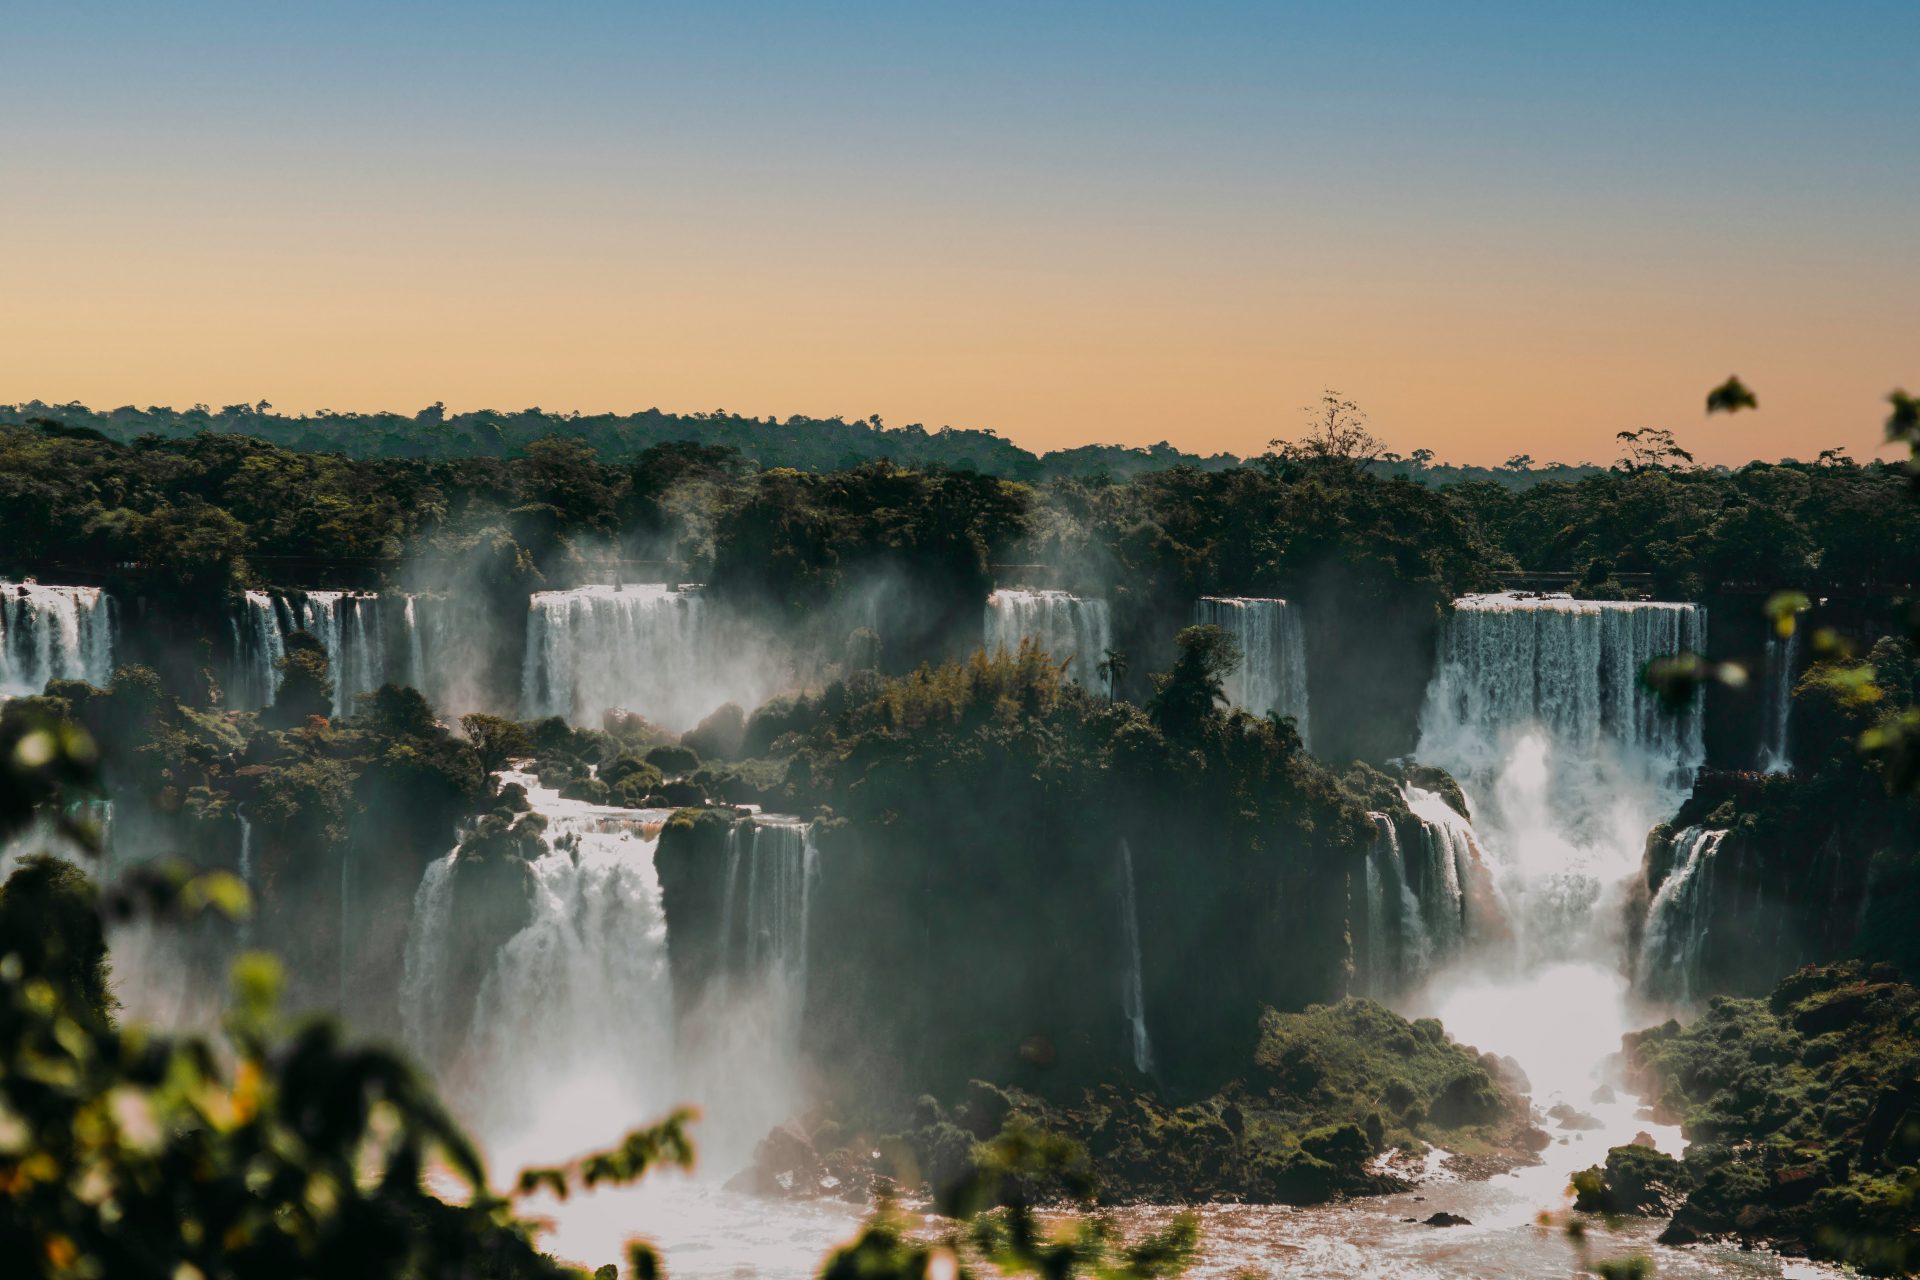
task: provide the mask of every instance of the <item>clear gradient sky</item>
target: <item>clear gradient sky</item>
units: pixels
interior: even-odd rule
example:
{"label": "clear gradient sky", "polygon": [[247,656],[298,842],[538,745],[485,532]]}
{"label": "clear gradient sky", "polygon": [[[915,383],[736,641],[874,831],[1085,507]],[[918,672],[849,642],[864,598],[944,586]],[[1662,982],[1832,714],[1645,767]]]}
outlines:
{"label": "clear gradient sky", "polygon": [[[1097,441],[1256,452],[1326,385],[1359,400],[1391,447],[1462,461],[1612,459],[1615,430],[1666,425],[1707,462],[1875,448],[1889,388],[1920,383],[1920,115],[1912,89],[1920,0],[1881,3],[773,4],[43,4],[0,6],[0,399],[184,405],[266,399],[283,409],[523,408],[833,414],[993,428],[1033,449]],[[1704,392],[1735,370],[1761,395],[1760,413],[1705,419]]]}

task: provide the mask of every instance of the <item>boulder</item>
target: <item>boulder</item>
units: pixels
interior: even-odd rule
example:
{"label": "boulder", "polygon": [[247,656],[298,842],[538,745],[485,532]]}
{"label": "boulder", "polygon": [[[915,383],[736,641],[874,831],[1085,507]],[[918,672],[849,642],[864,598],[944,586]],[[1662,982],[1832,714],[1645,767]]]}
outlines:
{"label": "boulder", "polygon": [[1559,1103],[1547,1110],[1547,1116],[1556,1122],[1559,1128],[1570,1131],[1588,1131],[1603,1128],[1602,1121],[1565,1103]]}

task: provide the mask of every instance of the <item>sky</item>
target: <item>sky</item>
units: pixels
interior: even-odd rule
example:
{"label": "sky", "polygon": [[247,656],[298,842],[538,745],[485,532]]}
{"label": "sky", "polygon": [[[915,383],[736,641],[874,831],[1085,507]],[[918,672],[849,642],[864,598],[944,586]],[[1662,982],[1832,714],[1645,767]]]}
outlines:
{"label": "sky", "polygon": [[[1707,463],[1876,449],[1891,387],[1920,385],[1920,113],[1909,90],[1920,3],[1647,3],[1011,4],[7,4],[0,5],[6,83],[0,128],[0,400],[178,406],[268,400],[283,411],[471,408],[835,415],[991,429],[1037,451],[1099,441],[1247,454],[1299,429],[1300,409],[1330,387],[1359,402],[1390,447],[1462,462],[1612,460],[1617,430],[1665,426]],[[1706,418],[1704,393],[1736,371],[1759,395],[1759,412]]]}

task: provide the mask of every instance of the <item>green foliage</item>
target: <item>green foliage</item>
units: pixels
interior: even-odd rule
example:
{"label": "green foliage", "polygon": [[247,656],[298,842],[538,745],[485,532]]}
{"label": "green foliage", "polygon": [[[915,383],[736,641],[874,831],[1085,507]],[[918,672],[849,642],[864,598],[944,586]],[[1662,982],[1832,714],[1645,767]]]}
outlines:
{"label": "green foliage", "polygon": [[360,695],[356,701],[357,715],[369,732],[382,737],[409,737],[427,739],[444,736],[446,730],[439,724],[432,707],[417,690],[388,683],[371,693]]}
{"label": "green foliage", "polygon": [[490,772],[505,768],[511,761],[532,756],[535,750],[532,738],[525,725],[505,718],[486,714],[474,713],[461,717],[462,732],[472,745],[484,768]]}
{"label": "green foliage", "polygon": [[660,774],[677,776],[690,774],[700,767],[700,756],[689,747],[668,744],[652,748],[645,754],[644,761]]}
{"label": "green foliage", "polygon": [[1294,1014],[1265,1012],[1253,1060],[1259,1074],[1252,1081],[1268,1090],[1268,1106],[1298,1128],[1339,1119],[1353,1124],[1376,1114],[1384,1121],[1384,1142],[1416,1140],[1437,1142],[1451,1150],[1472,1151],[1505,1140],[1514,1129],[1524,1127],[1525,1110],[1496,1062],[1450,1040],[1437,1022],[1425,1019],[1410,1023],[1373,1001],[1349,998],[1333,1005],[1315,1006]]}
{"label": "green foliage", "polygon": [[1691,704],[1703,685],[1713,681],[1734,689],[1743,688],[1747,681],[1747,670],[1735,663],[1715,663],[1691,652],[1653,658],[1640,671],[1641,684],[1655,694],[1663,706],[1670,710],[1678,710]]}
{"label": "green foliage", "polygon": [[1457,485],[1445,492],[1485,539],[1514,561],[1533,569],[1570,569],[1602,558],[1619,573],[1651,573],[1658,598],[1694,598],[1723,586],[1759,585],[1814,595],[1906,581],[1910,565],[1920,558],[1920,509],[1903,501],[1900,469],[1880,464],[1849,467],[1754,463],[1736,470],[1647,468],[1537,484],[1520,493],[1490,482]]}
{"label": "green foliage", "polygon": [[601,779],[591,776],[583,776],[567,780],[560,790],[563,798],[598,805],[608,804],[612,796],[612,789]]}
{"label": "green foliage", "polygon": [[1577,1210],[1610,1214],[1631,1214],[1666,1217],[1674,1212],[1693,1185],[1693,1173],[1682,1163],[1650,1146],[1632,1145],[1611,1148],[1604,1165],[1576,1172],[1572,1178]]}
{"label": "green foliage", "polygon": [[0,887],[0,962],[10,966],[20,978],[48,983],[61,1006],[76,1017],[102,1024],[110,1022],[116,1003],[108,987],[109,967],[97,891],[81,870],[68,862],[41,853],[24,858]]}
{"label": "green foliage", "polygon": [[1920,993],[1887,969],[1848,964],[1802,970],[1782,981],[1767,1001],[1715,998],[1705,1015],[1684,1030],[1676,1022],[1626,1037],[1626,1058],[1638,1090],[1681,1118],[1690,1146],[1681,1172],[1654,1157],[1622,1148],[1609,1154],[1604,1190],[1609,1203],[1629,1210],[1647,1195],[1664,1202],[1674,1191],[1688,1191],[1667,1235],[1681,1241],[1724,1235],[1771,1240],[1877,1274],[1902,1274],[1920,1264],[1920,1172]]}
{"label": "green foliage", "polygon": [[1187,740],[1225,699],[1224,680],[1238,666],[1242,656],[1236,641],[1216,625],[1185,627],[1177,636],[1177,657],[1172,671],[1154,679],[1155,694],[1148,711],[1161,731],[1176,740]]}
{"label": "green foliage", "polygon": [[[0,895],[0,1161],[0,1252],[14,1273],[48,1278],[337,1275],[377,1278],[458,1275],[514,1280],[571,1275],[535,1250],[533,1227],[490,1191],[477,1153],[408,1064],[385,1050],[350,1046],[326,1019],[288,1023],[277,1013],[280,965],[257,952],[236,961],[225,1047],[110,1024],[100,930],[89,887],[72,867],[49,859],[29,859]],[[1192,1223],[1125,1246],[1098,1220],[1062,1232],[1041,1222],[1021,1190],[1041,1184],[1056,1144],[1001,1142],[991,1148],[1002,1169],[993,1184],[1005,1208],[954,1206],[975,1217],[970,1246],[995,1267],[1042,1266],[1048,1274],[1143,1278],[1178,1274],[1194,1247]],[[0,761],[0,838],[91,780],[92,754],[84,734],[14,714],[1,726],[8,749]],[[629,1183],[662,1165],[691,1167],[690,1112],[680,1111],[608,1148],[560,1165],[526,1169],[514,1180],[514,1198]],[[826,1264],[834,1274],[921,1274],[933,1253],[908,1243],[884,1215],[858,1243]],[[650,1244],[635,1239],[625,1257],[632,1276],[658,1276],[662,1263]],[[462,1188],[452,1201],[427,1188],[424,1174],[434,1165],[448,1169]],[[866,1261],[842,1272],[848,1253]],[[461,862],[487,854],[462,847]]]}
{"label": "green foliage", "polygon": [[[946,1199],[1095,1198],[1104,1203],[1189,1203],[1215,1200],[1307,1204],[1389,1189],[1395,1181],[1368,1168],[1374,1156],[1391,1145],[1414,1147],[1427,1139],[1468,1154],[1515,1154],[1528,1147],[1526,1100],[1500,1081],[1474,1052],[1453,1043],[1432,1023],[1409,1023],[1370,1001],[1349,1001],[1296,1014],[1265,1013],[1253,1063],[1241,1065],[1240,1077],[1212,1096],[1176,1104],[1152,1090],[1101,1084],[1068,1103],[975,1080],[952,1110],[927,1097],[916,1106],[916,1127],[873,1145],[900,1151],[883,1170],[889,1177],[949,1189]],[[992,1146],[1044,1144],[1053,1153],[1048,1175],[1036,1183],[1008,1187]]]}
{"label": "green foliage", "polygon": [[275,661],[278,683],[273,704],[263,714],[263,720],[277,727],[295,727],[303,725],[312,717],[326,717],[332,712],[333,678],[330,661],[320,640],[301,629],[286,637],[284,655]]}
{"label": "green foliage", "polygon": [[[488,1191],[479,1157],[411,1067],[387,1051],[347,1046],[325,1020],[283,1026],[274,1011],[280,976],[272,959],[255,954],[238,961],[227,1054],[193,1038],[173,1040],[72,1018],[50,985],[0,971],[0,1096],[10,1125],[0,1153],[0,1253],[45,1276],[221,1276],[469,1274],[522,1280],[569,1275],[533,1249],[530,1228]],[[519,1193],[636,1180],[655,1164],[691,1162],[681,1113],[630,1136],[618,1147],[559,1169],[528,1171]],[[450,1203],[426,1189],[422,1175],[436,1161],[459,1177],[463,1198]]]}

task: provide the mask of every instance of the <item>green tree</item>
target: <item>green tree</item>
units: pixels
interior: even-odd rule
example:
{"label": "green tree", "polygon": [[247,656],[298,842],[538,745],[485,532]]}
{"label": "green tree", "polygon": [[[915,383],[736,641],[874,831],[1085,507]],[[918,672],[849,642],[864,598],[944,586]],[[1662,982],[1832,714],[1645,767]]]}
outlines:
{"label": "green tree", "polygon": [[1304,430],[1296,439],[1276,438],[1270,442],[1270,449],[1293,461],[1365,468],[1380,458],[1387,446],[1367,428],[1367,415],[1355,402],[1342,396],[1338,391],[1327,389],[1315,404],[1303,407]]}
{"label": "green tree", "polygon": [[1156,725],[1172,740],[1189,740],[1225,698],[1224,680],[1237,666],[1242,656],[1236,641],[1215,624],[1188,626],[1177,637],[1177,657],[1171,672],[1154,674],[1155,693],[1148,710]]}
{"label": "green tree", "polygon": [[80,869],[69,862],[40,853],[23,860],[0,888],[0,955],[9,956],[18,964],[20,978],[43,981],[51,985],[63,1008],[92,1025],[110,1022],[116,1003],[108,987],[109,965],[96,888]]}
{"label": "green tree", "polygon": [[330,715],[332,709],[333,679],[329,657],[321,641],[306,630],[296,630],[286,637],[284,655],[274,663],[279,676],[279,685],[272,705],[262,717],[266,722],[281,727],[303,726],[310,717]]}

